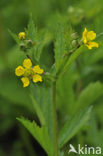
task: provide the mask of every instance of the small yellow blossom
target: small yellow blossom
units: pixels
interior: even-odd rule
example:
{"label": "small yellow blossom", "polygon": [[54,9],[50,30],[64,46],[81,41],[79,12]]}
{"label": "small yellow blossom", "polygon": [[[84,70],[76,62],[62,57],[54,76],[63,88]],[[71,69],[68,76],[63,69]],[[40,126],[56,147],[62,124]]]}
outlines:
{"label": "small yellow blossom", "polygon": [[97,47],[98,48],[99,47],[98,43],[94,42],[92,42],[96,37],[96,33],[93,31],[87,31],[86,27],[83,33],[83,43],[89,48],[87,49],[92,49],[93,47]]}
{"label": "small yellow blossom", "polygon": [[23,82],[23,87],[25,87],[29,86],[30,82],[31,78],[32,79],[34,83],[41,82],[42,82],[42,76],[41,78],[40,74],[43,74],[44,70],[43,72],[43,69],[40,68],[39,65],[37,65],[33,67],[32,64],[31,60],[29,59],[25,59],[23,62],[23,66],[18,66],[15,70],[15,74],[18,76],[24,76],[21,78],[22,84]]}
{"label": "small yellow blossom", "polygon": [[30,67],[31,69],[32,63],[30,59],[25,59],[23,63],[23,65],[24,67],[29,69]]}
{"label": "small yellow blossom", "polygon": [[23,87],[27,87],[30,83],[29,78],[27,77],[22,77],[21,80],[23,84]]}
{"label": "small yellow blossom", "polygon": [[42,77],[39,75],[37,74],[33,76],[33,82],[35,82],[35,83],[40,81],[41,83],[42,81]]}
{"label": "small yellow blossom", "polygon": [[25,39],[26,35],[25,32],[21,32],[20,31],[19,36],[20,41],[21,39]]}
{"label": "small yellow blossom", "polygon": [[18,76],[22,76],[23,75],[25,71],[23,67],[22,66],[18,66],[15,71],[15,74]]}
{"label": "small yellow blossom", "polygon": [[44,72],[43,69],[40,68],[38,64],[37,66],[34,66],[33,71],[38,74],[42,74]]}

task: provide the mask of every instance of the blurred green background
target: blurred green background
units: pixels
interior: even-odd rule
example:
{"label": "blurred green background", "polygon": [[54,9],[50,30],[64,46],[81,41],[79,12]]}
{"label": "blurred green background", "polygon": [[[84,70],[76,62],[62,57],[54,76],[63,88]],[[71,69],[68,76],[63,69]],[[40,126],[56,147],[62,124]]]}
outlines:
{"label": "blurred green background", "polygon": [[[21,82],[15,75],[14,71],[17,66],[21,63],[25,56],[19,49],[17,45],[11,36],[8,30],[9,29],[17,34],[20,32],[24,31],[27,26],[29,19],[31,13],[39,33],[42,30],[49,32],[50,38],[48,43],[44,46],[43,50],[43,54],[41,57],[41,62],[43,62],[45,70],[49,70],[54,61],[54,48],[53,43],[55,39],[56,24],[61,21],[67,27],[71,26],[76,33],[77,31],[80,37],[81,37],[83,31],[86,26],[89,30],[93,30],[99,35],[103,30],[103,0],[47,0],[0,0],[0,156],[44,156],[46,155],[42,148],[39,145],[26,130],[25,128],[16,121],[16,117],[23,116],[32,120],[36,118],[34,111],[33,111],[31,102],[28,96],[29,90],[28,88],[24,89]],[[57,85],[57,100],[59,127],[60,128],[73,112],[75,100],[79,98],[80,109],[83,105],[94,105],[93,114],[92,112],[91,117],[90,124],[86,123],[88,124],[71,140],[71,143],[76,144],[78,143],[91,145],[94,146],[103,146],[103,88],[102,90],[103,82],[103,48],[102,43],[103,37],[102,35],[97,38],[98,43],[101,40],[99,49],[94,49],[89,52],[87,48],[83,48],[85,53],[80,56],[77,61],[72,64],[71,68],[59,81]],[[65,155],[68,155],[68,145],[64,147]],[[82,91],[84,88],[84,94]],[[83,95],[86,98],[82,98]]]}

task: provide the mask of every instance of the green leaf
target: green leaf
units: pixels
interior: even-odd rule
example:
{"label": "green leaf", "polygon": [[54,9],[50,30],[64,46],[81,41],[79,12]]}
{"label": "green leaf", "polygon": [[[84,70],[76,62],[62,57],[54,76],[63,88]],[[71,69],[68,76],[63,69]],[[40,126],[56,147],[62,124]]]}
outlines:
{"label": "green leaf", "polygon": [[17,35],[10,30],[8,30],[10,34],[16,42],[18,45],[20,42],[20,41]]}
{"label": "green leaf", "polygon": [[95,82],[97,83],[92,83],[87,86],[81,93],[79,97],[75,106],[75,112],[81,108],[85,108],[83,107],[88,106],[91,104],[98,98],[102,95],[103,95],[103,85],[99,82]]}
{"label": "green leaf", "polygon": [[46,126],[39,127],[35,122],[36,121],[30,122],[29,120],[22,118],[17,118],[17,120],[19,120],[26,128],[32,135],[40,144],[46,152],[48,155],[53,156],[53,151],[51,142],[48,134],[48,130]]}
{"label": "green leaf", "polygon": [[34,24],[32,17],[31,15],[30,17],[29,24],[28,25],[28,29],[26,31],[27,38],[33,41],[34,42],[38,41],[37,40],[37,29]]}
{"label": "green leaf", "polygon": [[76,136],[76,134],[83,126],[89,119],[92,108],[93,107],[88,107],[90,108],[87,108],[83,110],[80,111],[71,118],[71,120],[67,121],[64,126],[61,130],[59,136],[59,147],[62,148],[75,134]]}
{"label": "green leaf", "polygon": [[[57,82],[57,105],[61,108],[59,108],[61,112],[63,115],[62,120],[66,119],[65,118],[65,116],[70,115],[72,113],[74,102],[75,104],[75,97],[74,88],[73,88],[75,83],[76,83],[78,76],[76,71],[74,67],[73,67],[69,69],[65,75],[64,73],[64,76],[59,78]],[[65,111],[61,111],[62,108]],[[68,87],[67,85],[68,83]],[[65,104],[65,108],[64,106]]]}
{"label": "green leaf", "polygon": [[45,125],[45,120],[41,110],[39,106],[36,102],[32,95],[30,95],[33,105],[34,108],[38,117],[40,121],[41,125]]}
{"label": "green leaf", "polygon": [[66,49],[66,45],[63,34],[63,29],[61,24],[58,24],[57,31],[57,33],[55,45],[55,52],[54,50],[55,54],[55,58],[56,66],[56,70],[58,71],[63,60],[63,54],[65,53]]}
{"label": "green leaf", "polygon": [[87,51],[87,56],[86,54],[84,62],[86,66],[89,65],[94,65],[103,59],[102,45],[100,46],[99,44],[100,47],[98,49],[94,49],[91,51],[92,55],[90,55],[92,56],[88,55],[88,48]]}
{"label": "green leaf", "polygon": [[46,33],[45,29],[44,31],[43,29],[40,33],[36,31],[38,30],[37,29],[33,21],[32,17],[31,15],[30,20],[28,25],[28,29],[26,30],[27,38],[28,39],[32,40],[34,44],[35,45],[31,48],[30,52],[31,51],[33,59],[39,61],[41,54],[43,48],[46,43],[51,40],[51,36],[50,33]]}
{"label": "green leaf", "polygon": [[43,48],[45,45],[46,44],[48,43],[51,38],[52,37],[48,34],[50,33],[46,33],[44,30],[40,32],[37,37],[37,41],[35,46],[35,50],[34,57],[39,61]]}
{"label": "green leaf", "polygon": [[[62,75],[69,69],[69,67],[72,63],[73,62],[77,59],[80,54],[84,52],[84,47],[82,46],[74,52],[73,53],[68,59],[63,69],[60,73],[59,75],[61,76]],[[63,59],[63,58],[62,57],[62,59]]]}
{"label": "green leaf", "polygon": [[[99,131],[97,123],[97,121],[95,113],[92,112],[90,122],[90,127],[88,131],[89,133],[89,137],[91,141],[92,144],[96,146],[100,146],[101,148],[102,144],[102,139],[100,137]],[[93,140],[93,138],[94,138],[94,139]]]}
{"label": "green leaf", "polygon": [[33,98],[34,98],[36,103],[37,103],[41,110],[43,114],[46,124],[47,128],[48,126],[49,134],[50,138],[52,143],[54,143],[54,129],[53,125],[54,127],[53,114],[53,100],[52,95],[53,97],[52,92],[52,86],[47,86],[44,84],[40,84],[42,85],[35,85],[35,86],[33,85],[31,86],[31,90],[33,94]]}

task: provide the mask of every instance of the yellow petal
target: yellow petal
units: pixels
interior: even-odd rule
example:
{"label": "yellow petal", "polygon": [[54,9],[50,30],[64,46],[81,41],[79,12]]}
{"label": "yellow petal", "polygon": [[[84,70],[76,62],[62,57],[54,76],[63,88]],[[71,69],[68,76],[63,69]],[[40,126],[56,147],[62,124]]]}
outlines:
{"label": "yellow petal", "polygon": [[94,40],[96,37],[96,33],[94,31],[91,31],[87,32],[87,40],[90,41]]}
{"label": "yellow petal", "polygon": [[89,48],[87,49],[92,49],[94,47],[98,48],[99,46],[99,44],[95,42],[89,42],[85,45]]}
{"label": "yellow petal", "polygon": [[83,42],[86,43],[87,43],[87,32],[88,32],[86,28],[85,27],[83,34]]}
{"label": "yellow petal", "polygon": [[40,81],[41,83],[42,81],[42,77],[39,75],[37,74],[33,76],[33,82],[35,82],[35,83]]}
{"label": "yellow petal", "polygon": [[33,69],[34,73],[41,74],[44,72],[43,69],[40,68],[39,65],[37,65],[33,67]]}
{"label": "yellow petal", "polygon": [[25,59],[23,63],[23,66],[28,69],[29,68],[32,66],[32,63],[30,59]]}
{"label": "yellow petal", "polygon": [[25,39],[26,35],[25,32],[20,32],[19,35],[19,39]]}
{"label": "yellow petal", "polygon": [[29,78],[27,77],[22,77],[21,80],[23,84],[23,87],[27,87],[30,83]]}
{"label": "yellow petal", "polygon": [[15,70],[15,74],[18,76],[22,76],[23,75],[25,71],[23,67],[22,66],[18,66]]}

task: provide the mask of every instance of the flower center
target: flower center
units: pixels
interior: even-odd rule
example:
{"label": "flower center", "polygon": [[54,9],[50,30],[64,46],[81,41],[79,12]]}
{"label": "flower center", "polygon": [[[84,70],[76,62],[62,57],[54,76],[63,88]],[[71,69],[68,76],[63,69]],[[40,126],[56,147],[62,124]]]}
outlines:
{"label": "flower center", "polygon": [[25,77],[29,77],[33,76],[33,72],[32,68],[28,68],[30,69],[25,69],[24,75]]}

